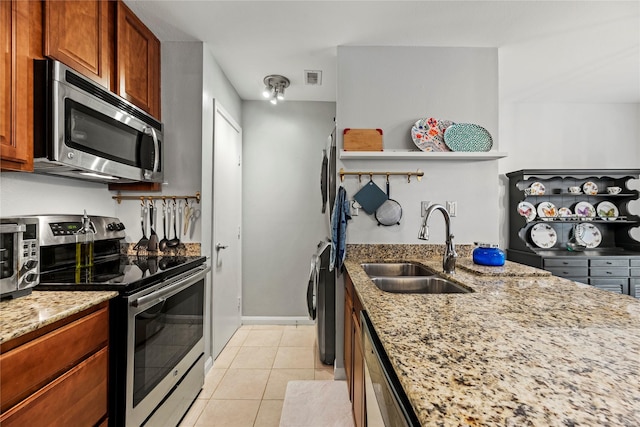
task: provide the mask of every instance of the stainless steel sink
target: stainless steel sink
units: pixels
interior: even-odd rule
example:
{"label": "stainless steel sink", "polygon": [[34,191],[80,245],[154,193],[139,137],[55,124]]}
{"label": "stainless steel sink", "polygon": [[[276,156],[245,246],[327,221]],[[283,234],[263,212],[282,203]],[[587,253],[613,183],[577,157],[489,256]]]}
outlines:
{"label": "stainless steel sink", "polygon": [[436,273],[418,264],[406,262],[394,262],[392,263],[365,263],[361,264],[365,272],[371,277],[386,277],[409,276],[434,276]]}
{"label": "stainless steel sink", "polygon": [[416,276],[412,277],[403,276],[405,277],[372,277],[372,281],[377,287],[383,291],[393,293],[415,293],[434,294],[457,293],[469,293],[473,291],[463,286],[449,280],[437,276],[423,277]]}

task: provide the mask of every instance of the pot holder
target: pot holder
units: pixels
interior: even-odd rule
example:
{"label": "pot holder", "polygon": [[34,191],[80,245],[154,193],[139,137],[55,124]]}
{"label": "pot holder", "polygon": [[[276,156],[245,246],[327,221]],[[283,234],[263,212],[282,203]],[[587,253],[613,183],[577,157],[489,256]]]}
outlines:
{"label": "pot holder", "polygon": [[379,207],[388,199],[387,195],[371,180],[361,188],[354,196],[354,198],[368,214],[374,214]]}

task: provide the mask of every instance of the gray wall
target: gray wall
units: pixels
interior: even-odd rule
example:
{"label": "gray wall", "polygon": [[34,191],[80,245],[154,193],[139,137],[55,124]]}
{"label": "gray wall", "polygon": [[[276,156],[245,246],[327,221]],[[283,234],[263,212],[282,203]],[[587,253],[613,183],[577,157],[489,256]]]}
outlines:
{"label": "gray wall", "polygon": [[318,242],[328,236],[328,218],[321,213],[320,180],[322,153],[332,128],[335,115],[335,104],[326,102],[284,102],[275,106],[265,101],[244,101],[243,106],[243,267],[243,305],[242,312],[244,317],[307,317],[305,298],[311,258]]}
{"label": "gray wall", "polygon": [[[418,119],[429,117],[481,125],[493,135],[494,149],[499,149],[498,132],[498,56],[496,48],[371,47],[339,46],[338,52],[337,128],[341,147],[343,128],[382,128],[384,150],[403,149],[417,149],[411,140],[410,129]],[[391,177],[391,194],[403,207],[403,217],[400,226],[379,227],[374,217],[361,211],[348,225],[348,242],[353,243],[419,243],[417,236],[420,223],[420,201],[430,201],[444,204],[448,200],[458,202],[458,215],[452,222],[456,243],[470,243],[477,240],[498,242],[498,161],[370,160],[342,160],[338,165],[348,171],[415,171],[420,168],[425,174],[421,183],[414,179],[409,185],[405,177]],[[433,218],[432,243],[444,242],[443,220],[438,216]],[[345,177],[344,186],[350,199],[360,189],[357,177]],[[384,190],[384,177],[378,177],[373,180]]]}

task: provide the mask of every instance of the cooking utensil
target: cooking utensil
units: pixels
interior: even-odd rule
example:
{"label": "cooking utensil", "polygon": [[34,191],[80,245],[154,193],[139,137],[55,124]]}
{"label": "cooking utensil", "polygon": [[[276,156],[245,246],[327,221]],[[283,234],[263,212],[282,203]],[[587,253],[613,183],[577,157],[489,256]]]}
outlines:
{"label": "cooking utensil", "polygon": [[366,184],[354,196],[354,198],[368,214],[374,214],[377,209],[389,198],[387,196],[373,181],[371,176],[370,181]]}
{"label": "cooking utensil", "polygon": [[163,226],[163,237],[158,244],[159,250],[164,251],[167,249],[168,240],[166,237],[167,232],[166,229],[166,223],[167,209],[166,202],[167,201],[163,200],[162,214]]}
{"label": "cooking utensil", "polygon": [[154,229],[155,201],[151,200],[150,203],[149,213],[150,225],[150,235],[147,247],[148,251],[157,251],[158,247],[158,237]]}
{"label": "cooking utensil", "polygon": [[387,175],[386,185],[387,195],[387,199],[376,211],[375,215],[378,225],[390,226],[393,225],[399,225],[400,221],[402,217],[402,209],[400,204],[396,200],[390,199],[390,189],[389,176]]}
{"label": "cooking utensil", "polygon": [[142,237],[134,247],[135,251],[143,248],[147,248],[149,240],[146,236],[146,230],[145,221],[147,209],[144,201],[141,202],[141,221]]}
{"label": "cooking utensil", "polygon": [[187,236],[187,232],[190,224],[190,220],[192,212],[192,209],[187,199],[185,202],[184,216],[183,227],[184,225],[183,235]]}
{"label": "cooking utensil", "polygon": [[176,202],[174,199],[173,210],[173,214],[172,218],[173,222],[174,238],[169,240],[167,244],[168,247],[176,247],[180,244],[180,240],[177,236],[177,228],[176,221],[177,223],[176,206]]}
{"label": "cooking utensil", "polygon": [[193,235],[196,221],[198,220],[201,214],[201,213],[200,209],[193,209],[192,207],[191,216],[191,223],[192,221],[190,232],[190,238],[193,238]]}

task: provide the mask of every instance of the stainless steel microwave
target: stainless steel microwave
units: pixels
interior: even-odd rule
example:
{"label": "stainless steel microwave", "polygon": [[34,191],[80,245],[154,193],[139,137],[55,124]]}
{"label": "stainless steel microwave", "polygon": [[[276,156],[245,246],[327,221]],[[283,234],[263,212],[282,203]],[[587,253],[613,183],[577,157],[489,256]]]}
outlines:
{"label": "stainless steel microwave", "polygon": [[34,172],[109,183],[146,182],[163,182],[163,124],[123,98],[109,91],[61,63],[53,60],[34,60]]}

